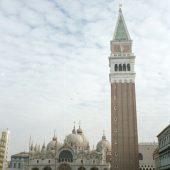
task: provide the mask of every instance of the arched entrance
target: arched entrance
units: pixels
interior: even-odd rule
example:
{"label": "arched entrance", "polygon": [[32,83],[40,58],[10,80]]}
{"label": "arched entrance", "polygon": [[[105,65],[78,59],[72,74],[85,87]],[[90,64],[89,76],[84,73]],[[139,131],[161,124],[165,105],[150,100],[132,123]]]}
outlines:
{"label": "arched entrance", "polygon": [[94,167],[89,170],[98,170],[98,168]]}
{"label": "arched entrance", "polygon": [[59,170],[71,170],[71,167],[67,164],[61,164],[58,169]]}
{"label": "arched entrance", "polygon": [[52,170],[51,167],[46,167],[42,170]]}
{"label": "arched entrance", "polygon": [[39,168],[35,167],[33,168],[31,169],[33,170],[39,170]]}
{"label": "arched entrance", "polygon": [[86,170],[85,167],[82,166],[77,169],[79,170]]}

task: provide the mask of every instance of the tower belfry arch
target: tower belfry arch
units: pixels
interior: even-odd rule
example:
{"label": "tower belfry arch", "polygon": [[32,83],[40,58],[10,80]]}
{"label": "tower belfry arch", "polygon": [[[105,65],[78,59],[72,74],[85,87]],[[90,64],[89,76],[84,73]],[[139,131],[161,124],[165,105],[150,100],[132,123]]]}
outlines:
{"label": "tower belfry arch", "polygon": [[111,95],[111,128],[112,150],[112,161],[111,165],[113,170],[137,170],[139,166],[138,155],[138,143],[137,124],[136,109],[135,86],[135,73],[134,69],[135,57],[132,51],[132,41],[125,22],[123,15],[121,6],[119,6],[119,13],[113,38],[110,43],[111,53],[109,59],[110,73]]}

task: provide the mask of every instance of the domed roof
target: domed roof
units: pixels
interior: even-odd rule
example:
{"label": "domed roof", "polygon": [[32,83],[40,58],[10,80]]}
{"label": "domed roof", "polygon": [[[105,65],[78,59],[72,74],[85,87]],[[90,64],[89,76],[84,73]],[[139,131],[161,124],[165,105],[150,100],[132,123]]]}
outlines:
{"label": "domed roof", "polygon": [[75,126],[72,131],[72,133],[67,136],[66,135],[65,142],[65,143],[69,144],[71,147],[75,147],[79,149],[79,148],[82,149],[82,148],[87,149],[89,148],[89,142],[86,137],[85,137],[81,128],[79,126],[79,129],[77,129],[77,133],[76,134],[75,128]]}
{"label": "domed roof", "polygon": [[99,152],[100,152],[104,149],[106,151],[111,151],[111,145],[109,141],[107,140],[105,135],[103,135],[102,138],[103,139],[99,141],[97,145],[97,149],[95,149]]}
{"label": "domed roof", "polygon": [[81,128],[80,129],[80,125],[78,129],[77,128],[77,133],[80,134],[84,133],[83,132]]}
{"label": "domed roof", "polygon": [[52,141],[49,142],[47,146],[47,150],[55,150],[55,147],[58,149],[62,147],[61,143],[59,142],[55,136],[54,136],[52,140]]}

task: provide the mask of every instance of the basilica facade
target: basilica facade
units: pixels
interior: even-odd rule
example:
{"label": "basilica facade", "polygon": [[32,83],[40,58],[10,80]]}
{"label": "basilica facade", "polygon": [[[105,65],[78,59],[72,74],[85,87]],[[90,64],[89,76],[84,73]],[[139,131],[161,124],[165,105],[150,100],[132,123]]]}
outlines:
{"label": "basilica facade", "polygon": [[46,147],[44,143],[42,147],[41,147],[37,145],[33,146],[33,144],[31,144],[29,150],[30,150],[29,155],[28,165],[26,169],[31,170],[85,170],[109,170],[110,168],[110,164],[109,160],[111,151],[111,146],[109,141],[107,140],[105,135],[103,134],[102,138],[98,143],[95,149],[90,149],[89,141],[88,140],[84,134],[82,129],[79,127],[76,131],[75,127],[74,127],[71,134],[67,135],[62,145],[55,135],[54,136],[50,142],[49,142]]}

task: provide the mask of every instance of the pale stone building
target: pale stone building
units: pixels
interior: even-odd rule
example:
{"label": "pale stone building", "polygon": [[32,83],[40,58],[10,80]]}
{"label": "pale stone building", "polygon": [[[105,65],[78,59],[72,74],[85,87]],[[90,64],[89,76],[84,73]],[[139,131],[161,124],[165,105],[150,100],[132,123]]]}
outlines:
{"label": "pale stone building", "polygon": [[4,131],[2,131],[0,138],[0,170],[4,170],[8,165],[7,161],[8,151],[9,136],[9,132],[8,129]]}
{"label": "pale stone building", "polygon": [[[157,158],[156,160],[156,164],[160,167],[157,167],[157,169],[164,170],[169,170],[170,168],[170,123],[168,126],[159,133],[157,137],[158,137],[158,144],[159,142],[158,152],[155,153],[155,157]],[[159,156],[159,160],[158,158]]]}
{"label": "pale stone building", "polygon": [[61,144],[57,137],[54,136],[52,140],[45,147],[45,143],[40,149],[40,146],[38,145],[33,146],[33,144],[31,144],[30,149],[30,154],[27,169],[30,170],[72,170],[109,170],[110,168],[110,164],[108,160],[107,159],[107,153],[109,154],[111,150],[110,142],[107,140],[105,135],[103,135],[101,140],[97,143],[96,149],[92,149],[91,151],[90,147],[89,142],[87,138],[80,127],[76,130],[74,126],[71,134],[67,135],[65,139],[63,144]]}
{"label": "pale stone building", "polygon": [[139,146],[139,158],[140,170],[155,170],[155,161],[153,157],[153,154],[155,150],[158,146],[158,144],[154,143],[140,143]]}
{"label": "pale stone building", "polygon": [[11,156],[10,166],[9,169],[22,170],[28,169],[25,167],[27,167],[29,158],[29,152],[21,152],[17,154]]}

